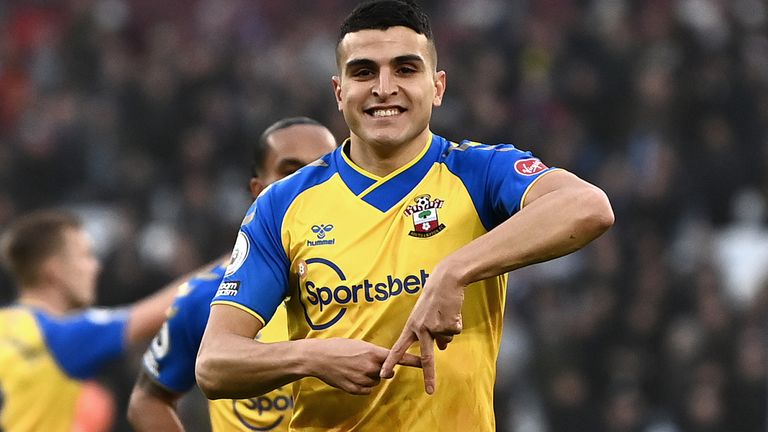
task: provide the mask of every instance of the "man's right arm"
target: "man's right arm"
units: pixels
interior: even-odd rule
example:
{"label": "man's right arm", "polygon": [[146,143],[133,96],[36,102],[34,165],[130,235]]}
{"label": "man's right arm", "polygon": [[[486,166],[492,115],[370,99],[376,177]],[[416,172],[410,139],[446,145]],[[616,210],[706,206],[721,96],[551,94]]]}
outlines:
{"label": "man's right arm", "polygon": [[[379,371],[390,350],[360,340],[342,339],[305,339],[267,344],[254,341],[255,337],[286,296],[290,261],[282,242],[281,215],[285,214],[288,197],[280,196],[280,206],[274,203],[273,198],[281,193],[272,187],[263,192],[249,210],[235,242],[231,259],[219,289],[213,299],[207,324],[198,353],[195,370],[198,386],[211,399],[227,398],[238,399],[255,397],[305,377],[315,377],[330,385],[353,394],[369,394],[380,381]],[[400,364],[420,366],[420,358],[411,355],[404,357]]]}
{"label": "man's right arm", "polygon": [[[306,339],[268,344],[258,342],[253,339],[263,325],[259,319],[243,310],[226,304],[213,304],[196,362],[196,377],[199,386],[209,399],[229,398],[238,399],[252,397],[263,394],[289,383],[305,377],[315,377],[332,386],[352,394],[363,395],[369,394],[380,381],[379,371],[390,350],[360,340],[342,339]],[[418,357],[409,354],[398,364],[419,367],[421,363]]]}

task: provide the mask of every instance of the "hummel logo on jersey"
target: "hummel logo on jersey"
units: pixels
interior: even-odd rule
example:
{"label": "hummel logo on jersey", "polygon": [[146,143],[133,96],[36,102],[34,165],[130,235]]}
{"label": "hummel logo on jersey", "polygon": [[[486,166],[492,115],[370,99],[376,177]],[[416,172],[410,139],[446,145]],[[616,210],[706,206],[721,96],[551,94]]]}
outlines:
{"label": "hummel logo on jersey", "polygon": [[322,224],[318,225],[313,225],[311,229],[313,233],[317,234],[317,239],[321,239],[325,238],[326,233],[332,231],[334,227],[330,224],[326,225],[325,224]]}
{"label": "hummel logo on jersey", "polygon": [[335,244],[335,239],[326,239],[326,235],[333,230],[334,226],[331,224],[321,224],[319,225],[312,225],[311,230],[315,235],[316,233],[317,240],[307,240],[307,246],[314,246],[331,245]]}
{"label": "hummel logo on jersey", "polygon": [[435,235],[444,229],[445,225],[439,222],[437,209],[443,207],[445,201],[436,198],[432,200],[430,194],[424,194],[416,197],[414,200],[416,204],[406,207],[404,214],[407,216],[412,216],[413,220],[414,230],[409,232],[410,236],[421,238],[426,238]]}

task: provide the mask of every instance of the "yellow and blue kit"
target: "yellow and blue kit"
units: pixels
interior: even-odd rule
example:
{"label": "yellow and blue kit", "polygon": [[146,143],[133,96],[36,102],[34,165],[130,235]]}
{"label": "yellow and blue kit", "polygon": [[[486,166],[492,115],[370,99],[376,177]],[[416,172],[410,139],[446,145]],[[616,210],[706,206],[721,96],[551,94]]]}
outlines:
{"label": "yellow and blue kit", "polygon": [[[240,229],[230,264],[212,304],[231,304],[268,323],[282,301],[286,301],[290,339],[347,337],[389,348],[395,343],[432,269],[443,258],[502,223],[521,209],[530,186],[539,178],[552,170],[530,154],[509,145],[487,145],[466,141],[456,144],[432,133],[420,154],[409,163],[383,178],[359,168],[347,155],[348,142],[329,155],[269,187],[254,201]],[[424,392],[422,370],[398,367],[392,380],[383,380],[369,396],[353,396],[312,377],[293,383],[295,407],[290,429],[306,431],[491,431],[495,430],[493,407],[495,367],[502,331],[506,275],[471,284],[466,290],[463,308],[463,331],[445,350],[435,352],[437,391],[431,397]]]}
{"label": "yellow and blue kit", "polygon": [[125,347],[125,333],[128,316],[125,311],[96,309],[61,317],[51,315],[32,304],[15,304],[0,309],[0,396],[0,429],[7,432],[26,431],[69,432],[75,430],[87,431],[98,413],[88,412],[96,409],[89,401],[93,384],[88,381],[96,375],[104,364],[122,354]]}
{"label": "yellow and blue kit", "polygon": [[[198,274],[180,287],[178,295],[169,311],[168,318],[150,345],[143,358],[143,367],[148,376],[162,387],[179,394],[189,391],[195,384],[194,370],[196,357],[209,315],[210,303],[224,275],[224,266],[217,266],[209,272]],[[293,407],[293,401],[290,387],[286,386],[259,397],[241,400],[221,400],[209,401],[209,412],[213,431],[271,431],[278,432],[287,430]],[[257,339],[264,342],[287,341],[287,320],[284,307],[277,310],[273,319],[259,334]]]}

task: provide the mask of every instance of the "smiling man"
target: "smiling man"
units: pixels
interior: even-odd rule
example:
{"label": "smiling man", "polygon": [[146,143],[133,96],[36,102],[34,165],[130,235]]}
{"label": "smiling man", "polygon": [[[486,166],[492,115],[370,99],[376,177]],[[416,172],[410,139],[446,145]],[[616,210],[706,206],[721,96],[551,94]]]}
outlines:
{"label": "smiling man", "polygon": [[[495,431],[492,397],[503,318],[507,271],[576,251],[607,230],[613,224],[613,213],[604,192],[563,169],[549,168],[531,154],[507,144],[489,146],[467,140],[454,142],[432,133],[429,124],[433,108],[440,105],[446,88],[446,73],[437,69],[437,57],[428,17],[410,1],[380,0],[359,5],[342,25],[336,52],[339,75],[331,79],[337,104],[350,130],[350,138],[336,151],[263,192],[250,211],[256,216],[242,225],[227,274],[215,299],[197,361],[197,381],[209,397],[217,398],[260,393],[294,381],[295,412],[290,427],[295,430]],[[291,341],[264,345],[252,338],[285,300]],[[315,244],[319,224],[334,227],[323,234],[329,242]]]}

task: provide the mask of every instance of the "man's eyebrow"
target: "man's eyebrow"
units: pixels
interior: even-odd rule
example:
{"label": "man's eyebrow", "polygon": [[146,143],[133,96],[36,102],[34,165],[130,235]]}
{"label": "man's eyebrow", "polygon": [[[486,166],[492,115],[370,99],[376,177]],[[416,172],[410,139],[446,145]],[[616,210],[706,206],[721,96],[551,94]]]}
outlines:
{"label": "man's eyebrow", "polygon": [[[397,56],[392,59],[392,64],[415,63],[425,63],[424,59],[420,55],[414,54],[404,54],[406,55]],[[376,62],[370,59],[364,58],[350,59],[346,64],[346,68],[365,67],[376,67]]]}
{"label": "man's eyebrow", "polygon": [[397,64],[408,63],[425,63],[424,59],[420,56],[416,54],[409,54],[405,55],[398,56],[393,59],[393,63]]}
{"label": "man's eyebrow", "polygon": [[360,58],[356,59],[352,59],[345,63],[347,68],[362,67],[374,67],[376,64],[373,60],[364,58]]}

